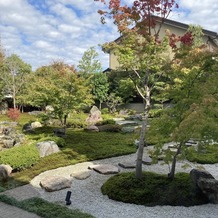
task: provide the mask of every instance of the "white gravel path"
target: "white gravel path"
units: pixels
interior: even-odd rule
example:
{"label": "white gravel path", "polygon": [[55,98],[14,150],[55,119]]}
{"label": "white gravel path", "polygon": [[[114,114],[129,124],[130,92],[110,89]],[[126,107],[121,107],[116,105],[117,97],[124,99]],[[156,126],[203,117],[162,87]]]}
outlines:
{"label": "white gravel path", "polygon": [[[94,164],[100,164],[100,163],[117,165],[121,162],[131,161],[134,162],[136,158],[135,154],[128,155],[90,162],[83,163],[60,168],[53,170],[47,171],[39,175],[32,180],[31,183],[39,193],[42,198],[51,202],[55,202],[64,205],[67,191],[71,191],[72,193],[71,198],[72,204],[66,207],[73,209],[79,209],[84,212],[91,214],[98,218],[175,218],[218,218],[218,205],[208,204],[199,206],[187,207],[159,206],[151,207],[147,207],[139,205],[123,203],[112,200],[102,194],[100,189],[102,185],[111,175],[101,175],[92,170],[91,176],[85,180],[77,180],[70,177],[70,173],[87,170],[87,167]],[[66,189],[54,192],[45,192],[39,185],[40,180],[51,175],[58,175],[73,179],[71,189]],[[147,171],[151,171],[168,174],[168,165],[157,164],[155,165],[143,166],[143,170]],[[208,171],[218,180],[218,164],[214,164],[212,165],[200,165]],[[191,169],[197,167],[197,164],[190,163],[190,168],[183,169],[182,166],[188,162],[177,163],[177,171],[190,172]],[[128,170],[120,168],[122,172]]]}

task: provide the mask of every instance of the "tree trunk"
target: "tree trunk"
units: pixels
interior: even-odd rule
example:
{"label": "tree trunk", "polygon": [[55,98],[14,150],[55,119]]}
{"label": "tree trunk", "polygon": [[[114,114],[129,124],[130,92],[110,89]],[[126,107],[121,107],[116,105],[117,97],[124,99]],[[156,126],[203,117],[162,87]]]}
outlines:
{"label": "tree trunk", "polygon": [[67,120],[67,115],[64,115],[64,123],[63,121],[64,129],[64,136],[66,134],[66,130]]}
{"label": "tree trunk", "polygon": [[101,105],[102,105],[101,101],[99,101],[99,109],[101,112]]}
{"label": "tree trunk", "polygon": [[173,180],[175,176],[176,163],[178,154],[180,153],[181,149],[183,143],[180,143],[176,153],[173,158],[173,159],[170,172],[168,175],[168,178],[171,180]]}
{"label": "tree trunk", "polygon": [[136,178],[141,179],[142,177],[142,162],[144,147],[144,143],[146,128],[146,119],[147,118],[143,117],[143,121],[140,135],[139,146],[137,152],[136,170]]}
{"label": "tree trunk", "polygon": [[142,177],[142,161],[144,148],[145,140],[145,136],[147,129],[148,120],[150,107],[150,96],[151,92],[149,87],[147,86],[145,86],[146,92],[145,105],[144,110],[143,121],[140,136],[139,145],[137,153],[136,170],[136,178],[141,179]]}

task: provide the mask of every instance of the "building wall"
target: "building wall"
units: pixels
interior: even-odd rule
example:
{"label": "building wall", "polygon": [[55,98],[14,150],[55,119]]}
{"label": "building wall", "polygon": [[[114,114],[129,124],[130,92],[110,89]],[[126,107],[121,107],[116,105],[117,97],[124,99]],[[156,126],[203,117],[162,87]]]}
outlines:
{"label": "building wall", "polygon": [[[175,26],[165,23],[163,23],[159,34],[161,39],[162,38],[167,34],[165,34],[167,29],[168,30],[172,33],[176,34],[178,36],[182,36],[186,33],[187,29],[188,28],[182,27],[184,28],[175,25]],[[119,65],[119,64],[118,60],[116,56],[113,52],[114,51],[110,51],[109,58],[109,68],[113,70],[114,70],[118,69]],[[209,49],[212,49],[212,46],[209,40],[207,35],[204,35],[203,38],[203,42],[206,44],[208,44]],[[171,49],[169,49],[169,54],[170,58],[173,58],[173,53]],[[154,34],[154,30],[153,33],[151,34]]]}

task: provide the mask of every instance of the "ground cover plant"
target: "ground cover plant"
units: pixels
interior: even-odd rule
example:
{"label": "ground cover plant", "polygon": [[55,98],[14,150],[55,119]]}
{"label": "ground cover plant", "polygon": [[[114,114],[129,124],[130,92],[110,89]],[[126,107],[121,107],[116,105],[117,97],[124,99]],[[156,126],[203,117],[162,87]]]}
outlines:
{"label": "ground cover plant", "polygon": [[[136,151],[136,147],[133,142],[137,138],[137,134],[131,133],[126,134],[114,132],[101,132],[95,133],[91,132],[87,132],[82,129],[74,128],[68,128],[64,138],[54,136],[53,131],[56,126],[44,126],[44,127],[35,129],[33,133],[25,133],[27,139],[24,145],[4,151],[0,152],[0,163],[9,164],[14,168],[14,172],[11,179],[6,183],[0,185],[7,189],[15,187],[24,183],[28,183],[33,178],[44,171],[77,163],[87,161],[134,153]],[[47,140],[51,140],[56,142],[62,151],[40,159],[36,149],[36,142],[45,141]],[[33,121],[38,118],[27,114],[21,114],[18,127],[21,131],[23,125],[31,120]],[[80,114],[77,116],[74,114],[73,118],[69,119],[70,122],[81,120],[82,123],[88,115]],[[4,120],[6,116],[0,116],[0,120]],[[111,118],[111,116],[107,116],[107,118]],[[28,115],[30,119],[27,119]]]}
{"label": "ground cover plant", "polygon": [[142,179],[137,179],[132,171],[131,173],[122,173],[114,176],[108,179],[101,189],[103,194],[108,195],[108,197],[114,200],[121,201],[127,203],[131,203],[143,205],[148,206],[163,205],[182,206],[190,206],[208,203],[208,202],[203,195],[195,193],[193,185],[190,178],[189,174],[185,173],[177,173],[174,180],[169,180],[166,175],[158,174],[151,172],[143,172],[143,176]]}
{"label": "ground cover plant", "polygon": [[69,208],[57,204],[51,203],[39,198],[33,198],[21,201],[17,201],[16,199],[4,195],[0,195],[0,201],[25,210],[36,214],[44,218],[54,218],[52,217],[64,218],[68,217],[69,218],[90,218],[94,217],[88,214],[84,213],[83,213],[78,210],[74,210],[68,209]]}

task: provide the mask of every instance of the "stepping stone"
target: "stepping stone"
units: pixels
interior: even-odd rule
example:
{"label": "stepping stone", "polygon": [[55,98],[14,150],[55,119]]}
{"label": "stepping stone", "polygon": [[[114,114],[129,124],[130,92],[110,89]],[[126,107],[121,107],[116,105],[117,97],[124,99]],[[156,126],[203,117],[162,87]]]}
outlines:
{"label": "stepping stone", "polygon": [[152,159],[148,156],[146,157],[142,160],[142,163],[146,165],[151,165],[152,163]]}
{"label": "stepping stone", "polygon": [[102,164],[98,165],[94,165],[87,168],[92,169],[101,174],[105,174],[103,175],[110,174],[115,174],[119,173],[119,168],[113,165],[107,164]]}
{"label": "stepping stone", "polygon": [[90,177],[91,175],[91,171],[81,171],[79,172],[75,172],[70,175],[70,176],[75,178],[76,179],[80,180],[84,180]]}
{"label": "stepping stone", "polygon": [[136,168],[136,164],[131,162],[125,162],[117,164],[121,167],[126,169],[131,168]]}
{"label": "stepping stone", "polygon": [[68,179],[64,177],[52,176],[47,178],[46,178],[40,181],[40,186],[46,190],[46,191],[50,192],[57,191],[62,189],[69,188],[71,187],[72,181],[71,181]]}

